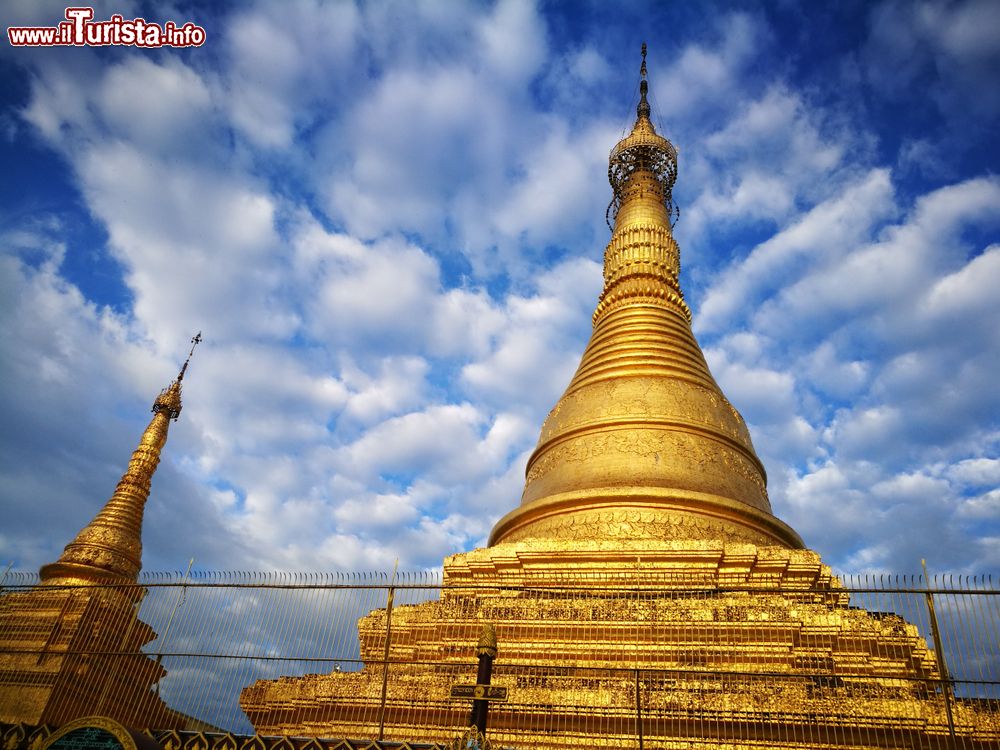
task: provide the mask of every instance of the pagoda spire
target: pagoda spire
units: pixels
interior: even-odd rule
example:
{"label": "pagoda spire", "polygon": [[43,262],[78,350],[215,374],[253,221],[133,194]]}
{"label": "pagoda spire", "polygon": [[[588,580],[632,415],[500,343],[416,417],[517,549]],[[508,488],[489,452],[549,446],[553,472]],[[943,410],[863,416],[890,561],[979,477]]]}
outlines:
{"label": "pagoda spire", "polygon": [[594,331],[571,383],[543,424],[538,445],[527,462],[526,481],[520,506],[496,523],[490,543],[552,537],[571,543],[583,539],[722,539],[796,548],[803,546],[799,535],[773,515],[767,494],[765,469],[755,453],[747,427],[714,380],[691,328],[691,314],[679,286],[680,252],[672,231],[678,212],[671,195],[677,175],[677,151],[670,141],[657,133],[650,117],[645,47],[643,43],[639,102],[633,129],[610,152],[608,175],[613,194],[606,216],[612,235],[604,254],[604,286],[593,317]]}
{"label": "pagoda spire", "polygon": [[126,470],[111,497],[90,523],[79,532],[57,561],[43,566],[39,572],[44,584],[61,583],[135,582],[141,567],[141,530],[145,503],[149,495],[152,477],[160,460],[161,451],[167,439],[169,422],[178,418],[182,408],[181,385],[195,348],[202,340],[200,331],[191,341],[191,349],[175,380],[157,396],[152,407],[153,417],[144,432]]}
{"label": "pagoda spire", "polygon": [[646,59],[647,51],[647,47],[644,41],[641,48],[642,60],[640,68],[640,101],[637,107],[637,119],[645,118],[649,120],[651,111],[647,98],[648,89]]}
{"label": "pagoda spire", "polygon": [[[680,211],[673,202],[672,192],[677,176],[677,150],[669,140],[658,134],[650,118],[646,61],[646,44],[643,42],[640,75],[640,100],[636,110],[636,120],[630,134],[619,142],[610,153],[608,176],[613,195],[605,217],[614,234],[605,254],[605,286],[594,315],[595,324],[607,312],[635,297],[654,297],[673,307],[690,322],[691,314],[684,300],[679,284],[680,264],[679,249],[671,234]],[[636,242],[649,246],[649,263],[634,263]]]}

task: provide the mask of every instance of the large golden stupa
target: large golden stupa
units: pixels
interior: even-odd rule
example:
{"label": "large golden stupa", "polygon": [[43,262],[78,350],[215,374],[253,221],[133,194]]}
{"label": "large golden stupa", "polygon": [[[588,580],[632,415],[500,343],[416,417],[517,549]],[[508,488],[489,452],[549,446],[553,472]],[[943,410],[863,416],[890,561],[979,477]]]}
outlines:
{"label": "large golden stupa", "polygon": [[[604,287],[594,314],[593,333],[570,385],[547,418],[530,459],[521,503],[494,526],[488,547],[446,558],[441,600],[373,611],[359,621],[361,670],[261,680],[242,691],[240,704],[259,734],[446,741],[469,709],[449,700],[449,688],[467,674],[471,650],[483,623],[495,623],[499,652],[493,683],[510,688],[510,701],[491,710],[490,736],[495,744],[526,748],[703,748],[952,747],[948,735],[966,737],[969,747],[988,747],[1000,737],[996,717],[967,702],[941,700],[942,674],[934,652],[916,628],[894,613],[872,613],[849,606],[849,594],[793,530],[771,513],[764,471],[743,420],[716,384],[694,337],[679,280],[679,250],[671,229],[678,153],[650,122],[644,51],[635,127],[609,154],[612,235],[604,255]],[[381,703],[386,708],[377,715],[366,708]]]}

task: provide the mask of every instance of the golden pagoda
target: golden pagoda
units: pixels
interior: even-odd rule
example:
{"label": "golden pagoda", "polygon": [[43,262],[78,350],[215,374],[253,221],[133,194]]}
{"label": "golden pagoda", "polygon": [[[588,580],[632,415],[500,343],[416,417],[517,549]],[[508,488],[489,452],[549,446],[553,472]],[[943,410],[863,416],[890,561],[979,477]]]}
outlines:
{"label": "golden pagoda", "polygon": [[691,315],[681,291],[679,249],[672,232],[677,150],[651,123],[644,45],[639,100],[634,128],[610,153],[608,176],[614,196],[607,212],[612,235],[604,254],[604,286],[593,317],[593,332],[574,377],[543,424],[538,444],[528,461],[521,504],[497,522],[487,547],[446,558],[440,600],[374,611],[359,620],[361,670],[260,680],[242,691],[240,704],[258,734],[446,742],[467,722],[468,706],[449,699],[451,685],[472,678],[473,647],[483,624],[494,624],[499,651],[492,684],[509,687],[509,702],[491,708],[488,735],[495,745],[534,749],[644,747],[689,748],[953,747],[948,736],[964,738],[967,747],[998,747],[1000,723],[996,714],[950,694],[929,642],[898,614],[851,608],[849,593],[789,526],[772,514],[764,471],[744,422],[714,380],[691,329]]}
{"label": "golden pagoda", "polygon": [[142,646],[158,638],[156,633],[136,616],[146,590],[137,584],[141,563],[141,533],[144,508],[171,422],[181,414],[181,386],[195,346],[202,340],[199,333],[176,379],[156,397],[152,407],[153,415],[109,501],[66,547],[59,559],[40,568],[41,583],[32,590],[5,594],[0,600],[0,723],[59,725],[80,717],[99,713],[130,726],[185,727],[190,720],[168,708],[153,688],[166,673],[157,661],[140,651]]}

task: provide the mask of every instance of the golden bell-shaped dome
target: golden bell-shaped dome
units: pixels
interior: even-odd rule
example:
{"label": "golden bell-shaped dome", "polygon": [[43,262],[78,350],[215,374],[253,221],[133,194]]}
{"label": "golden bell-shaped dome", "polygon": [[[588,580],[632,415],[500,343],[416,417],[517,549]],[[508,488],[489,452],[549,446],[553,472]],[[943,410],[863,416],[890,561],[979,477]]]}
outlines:
{"label": "golden bell-shaped dome", "polygon": [[650,120],[644,59],[640,102],[633,131],[611,151],[609,177],[614,193],[608,216],[614,230],[604,256],[604,287],[594,315],[594,331],[575,376],[543,425],[539,442],[527,464],[526,483],[520,506],[495,524],[490,544],[533,538],[591,539],[723,539],[798,548],[804,545],[796,533],[773,515],[767,495],[765,471],[754,450],[747,427],[714,380],[691,330],[691,316],[679,286],[679,249],[672,235],[672,189],[677,171],[676,149],[657,132]]}

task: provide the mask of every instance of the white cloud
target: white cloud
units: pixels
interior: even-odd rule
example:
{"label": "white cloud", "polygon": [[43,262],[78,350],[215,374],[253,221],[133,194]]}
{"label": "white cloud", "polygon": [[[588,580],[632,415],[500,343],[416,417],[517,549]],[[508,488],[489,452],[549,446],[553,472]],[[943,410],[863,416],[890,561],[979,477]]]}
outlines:
{"label": "white cloud", "polygon": [[469,404],[432,406],[422,411],[392,418],[367,431],[360,439],[343,449],[339,463],[342,472],[354,476],[371,478],[394,475],[419,475],[434,481],[467,480],[471,473],[480,473],[490,468],[470,459],[477,457],[475,449],[486,415]]}
{"label": "white cloud", "polygon": [[980,487],[992,485],[1000,486],[1000,459],[988,458],[974,458],[961,461],[951,466],[948,471],[948,477],[965,485]]}
{"label": "white cloud", "polygon": [[539,294],[531,297],[509,296],[506,301],[507,325],[489,354],[465,365],[460,376],[472,393],[491,402],[527,406],[539,414],[544,414],[568,383],[582,355],[582,347],[576,338],[585,327],[600,289],[599,269],[592,261],[578,259],[558,265],[538,279]]}
{"label": "white cloud", "polygon": [[194,142],[207,129],[213,127],[212,104],[208,88],[200,77],[192,70],[176,60],[168,59],[161,66],[145,58],[130,58],[106,71],[95,97],[104,120],[114,136],[126,138],[144,150],[175,152]]}
{"label": "white cloud", "polygon": [[233,125],[253,146],[269,148],[289,148],[299,129],[313,125],[321,115],[318,107],[343,94],[353,73],[361,20],[354,3],[322,3],[306,0],[279,6],[265,2],[241,6],[225,25],[225,42],[228,58],[223,80],[219,86]]}
{"label": "white cloud", "polygon": [[237,181],[205,170],[155,163],[128,147],[111,146],[81,156],[80,167],[85,174],[84,187],[95,212],[106,221],[112,249],[122,263],[135,299],[135,311],[159,341],[175,347],[203,326],[218,340],[229,339],[249,330],[263,337],[286,336],[299,325],[294,311],[277,309],[271,304],[278,289],[280,259],[271,254],[278,241],[273,227],[275,207],[270,196]]}
{"label": "white cloud", "polygon": [[544,27],[532,0],[501,0],[496,4],[492,16],[481,21],[478,28],[484,61],[489,70],[507,85],[521,85],[532,76],[542,64],[547,52]]}
{"label": "white cloud", "polygon": [[990,117],[996,114],[1000,98],[990,84],[992,74],[1000,57],[1000,12],[991,0],[966,0],[959,2],[937,2],[907,3],[892,0],[874,5],[870,15],[870,34],[864,57],[866,74],[882,95],[898,100],[899,92],[919,81],[923,84],[931,101],[935,102],[946,117]]}
{"label": "white cloud", "polygon": [[[962,500],[957,509],[956,514],[960,519],[977,523],[991,523],[996,524],[1000,516],[1000,489],[995,489],[978,496]],[[992,483],[998,483],[995,478]]]}
{"label": "white cloud", "polygon": [[861,360],[842,361],[838,356],[836,348],[832,342],[828,340],[822,342],[806,359],[804,370],[812,386],[821,392],[837,399],[846,399],[859,393],[868,384],[871,367],[869,363]]}
{"label": "white cloud", "polygon": [[306,283],[314,287],[313,298],[305,300],[313,335],[340,344],[370,340],[376,348],[398,349],[410,342],[418,351],[424,341],[412,339],[424,329],[423,319],[439,290],[439,272],[437,262],[418,247],[396,240],[388,240],[369,246],[346,235],[329,235],[313,225],[303,234],[297,244],[297,258],[303,266],[300,271],[312,278]]}
{"label": "white cloud", "polygon": [[24,119],[36,128],[40,134],[56,147],[62,147],[68,145],[65,141],[69,140],[68,131],[80,126],[95,127],[93,115],[89,108],[88,86],[84,85],[87,75],[85,70],[51,65],[42,67],[36,72],[32,87],[32,95],[23,112]]}
{"label": "white cloud", "polygon": [[940,189],[921,198],[907,221],[884,232],[879,241],[852,248],[829,265],[820,267],[784,289],[777,298],[765,304],[758,314],[762,323],[775,335],[782,334],[786,339],[793,334],[793,325],[800,330],[836,325],[838,320],[864,315],[871,325],[872,315],[878,324],[883,321],[909,339],[914,303],[941,273],[952,269],[965,253],[959,235],[965,227],[991,223],[1000,204],[1000,189],[994,180],[978,179]]}
{"label": "white cloud", "polygon": [[313,222],[307,222],[295,235],[295,266],[300,280],[309,290],[304,303],[311,333],[316,338],[342,345],[361,344],[369,351],[411,351],[446,357],[472,352],[485,352],[506,321],[506,316],[482,289],[443,288],[438,261],[419,247],[391,238],[368,244],[346,235],[329,234]]}
{"label": "white cloud", "polygon": [[755,17],[742,13],[731,13],[720,17],[711,44],[695,43],[686,45],[671,68],[653,77],[653,96],[655,102],[669,103],[672,117],[695,117],[707,106],[727,101],[742,78],[766,32]]}
{"label": "white cloud", "polygon": [[992,245],[955,273],[945,276],[935,283],[923,300],[925,305],[922,311],[928,318],[951,325],[972,323],[977,319],[989,318],[990,313],[996,312],[1000,305],[997,298],[995,280],[1000,277],[1000,246]]}
{"label": "white cloud", "polygon": [[735,263],[718,276],[718,280],[706,292],[695,319],[696,331],[717,331],[732,323],[733,317],[758,303],[761,297],[787,285],[789,281],[818,267],[820,280],[825,279],[827,270],[823,261],[842,264],[841,253],[845,247],[862,240],[894,210],[892,185],[887,171],[874,169],[860,181],[846,187],[842,194],[835,196],[811,209],[790,226],[753,249],[746,259]]}
{"label": "white cloud", "polygon": [[611,72],[609,64],[600,53],[592,46],[587,46],[572,54],[569,63],[569,69],[576,78],[587,83],[592,83],[606,80]]}
{"label": "white cloud", "polygon": [[506,468],[514,451],[532,437],[529,423],[518,415],[499,413],[490,423],[488,415],[468,404],[428,406],[423,410],[388,419],[363,434],[358,440],[340,449],[334,463],[340,473],[367,481],[380,477],[393,482],[413,483],[415,477],[448,486],[481,480]]}
{"label": "white cloud", "polygon": [[747,420],[754,423],[769,423],[795,411],[794,379],[790,373],[763,368],[750,368],[736,362],[730,362],[723,351],[709,349],[704,352],[712,371],[725,392],[733,403],[740,405]]}
{"label": "white cloud", "polygon": [[529,150],[524,159],[526,166],[524,174],[496,213],[495,223],[501,235],[512,238],[524,236],[533,244],[557,241],[560,234],[572,230],[574,226],[593,218],[606,192],[603,185],[595,183],[587,177],[594,174],[607,158],[601,147],[613,139],[610,129],[600,128],[573,139],[563,123],[556,123],[547,133],[537,150]]}
{"label": "white cloud", "polygon": [[364,424],[369,424],[381,417],[397,414],[402,410],[415,407],[425,398],[426,378],[430,368],[426,360],[419,357],[390,357],[380,359],[378,375],[374,377],[349,361],[345,363],[342,372],[343,383],[353,392],[348,397],[345,412],[356,418]]}
{"label": "white cloud", "polygon": [[333,513],[342,528],[353,531],[361,529],[377,529],[381,527],[409,525],[418,518],[418,508],[410,497],[397,494],[380,494],[368,498],[347,500],[339,505]]}

